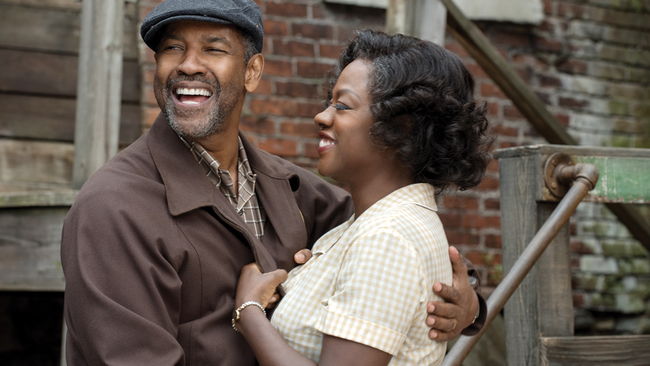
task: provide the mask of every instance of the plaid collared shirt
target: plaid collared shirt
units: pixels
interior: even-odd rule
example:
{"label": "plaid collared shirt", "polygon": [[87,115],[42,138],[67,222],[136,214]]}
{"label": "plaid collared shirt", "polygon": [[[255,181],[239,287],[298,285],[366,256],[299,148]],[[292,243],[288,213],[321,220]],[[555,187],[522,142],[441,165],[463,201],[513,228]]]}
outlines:
{"label": "plaid collared shirt", "polygon": [[428,337],[429,328],[425,323],[427,301],[442,300],[431,291],[433,284],[438,281],[451,285],[452,273],[446,237],[436,211],[433,186],[426,184],[414,184],[400,189],[381,199],[356,219],[352,218],[321,237],[313,247],[313,257],[305,264],[291,271],[288,279],[283,285],[287,293],[274,312],[271,322],[293,348],[318,363],[320,355],[323,333],[361,343],[394,355],[389,365],[440,365],[445,354],[446,342],[433,342]]}
{"label": "plaid collared shirt", "polygon": [[266,215],[264,210],[258,201],[255,191],[255,185],[257,176],[252,171],[244,147],[239,137],[238,176],[238,194],[235,193],[231,176],[229,171],[220,169],[220,163],[215,159],[197,142],[186,139],[179,135],[180,138],[191,151],[194,157],[204,170],[208,179],[220,190],[229,201],[238,214],[243,217],[246,224],[252,233],[257,237],[261,239],[264,234],[264,226],[266,222]]}

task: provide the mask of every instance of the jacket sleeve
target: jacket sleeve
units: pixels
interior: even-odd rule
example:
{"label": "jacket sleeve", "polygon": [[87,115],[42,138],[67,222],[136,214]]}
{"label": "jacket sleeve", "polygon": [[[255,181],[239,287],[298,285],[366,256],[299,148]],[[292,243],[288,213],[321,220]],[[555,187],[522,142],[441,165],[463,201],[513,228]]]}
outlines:
{"label": "jacket sleeve", "polygon": [[176,338],[179,323],[181,282],[172,262],[179,254],[166,246],[166,241],[174,236],[174,225],[164,219],[164,215],[151,212],[141,204],[152,198],[145,194],[140,197],[104,187],[108,192],[95,189],[80,195],[66,218],[63,231],[61,251],[62,264],[66,280],[65,301],[65,317],[68,328],[66,351],[69,365],[180,365],[184,363],[184,353]]}
{"label": "jacket sleeve", "polygon": [[477,280],[471,285],[477,294],[479,302],[479,317],[475,321],[475,322],[466,328],[461,332],[462,335],[471,336],[478,334],[483,327],[485,323],[487,316],[487,309],[486,302],[481,293],[480,285],[481,281],[480,275],[475,269],[473,265],[467,258],[463,257],[468,269],[468,276],[471,278],[472,277]]}

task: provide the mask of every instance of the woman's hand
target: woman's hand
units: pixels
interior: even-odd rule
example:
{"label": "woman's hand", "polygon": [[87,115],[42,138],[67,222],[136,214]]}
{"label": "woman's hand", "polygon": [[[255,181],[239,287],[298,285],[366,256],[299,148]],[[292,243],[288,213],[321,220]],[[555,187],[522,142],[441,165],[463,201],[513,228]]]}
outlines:
{"label": "woman's hand", "polygon": [[243,267],[238,283],[236,297],[236,308],[247,301],[255,301],[259,303],[265,308],[267,308],[272,298],[276,292],[276,288],[287,279],[287,271],[280,269],[267,273],[261,273],[256,263],[251,263]]}

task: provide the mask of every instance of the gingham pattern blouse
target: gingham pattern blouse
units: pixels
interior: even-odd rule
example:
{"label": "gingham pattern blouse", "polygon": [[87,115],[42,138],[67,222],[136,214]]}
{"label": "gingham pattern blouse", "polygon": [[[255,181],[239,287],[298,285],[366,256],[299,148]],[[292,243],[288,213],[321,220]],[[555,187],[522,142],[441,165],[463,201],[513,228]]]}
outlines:
{"label": "gingham pattern blouse", "polygon": [[427,184],[413,184],[393,192],[373,205],[357,219],[352,218],[324,235],[313,247],[313,257],[306,264],[291,271],[284,285],[287,294],[274,313],[271,322],[291,346],[314,361],[318,362],[321,350],[323,333],[364,344],[394,355],[389,365],[437,365],[442,361],[447,344],[431,341],[427,336],[429,329],[425,323],[427,302],[439,298],[432,293],[432,285],[438,281],[451,284],[452,272],[448,254],[448,246],[442,225],[436,213],[437,208],[434,198],[434,188]]}

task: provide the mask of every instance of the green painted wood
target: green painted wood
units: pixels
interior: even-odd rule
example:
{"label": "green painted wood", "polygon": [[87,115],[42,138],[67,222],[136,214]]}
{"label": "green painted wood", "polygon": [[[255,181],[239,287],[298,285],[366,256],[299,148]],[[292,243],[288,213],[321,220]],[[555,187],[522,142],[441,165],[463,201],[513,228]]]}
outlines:
{"label": "green painted wood", "polygon": [[600,175],[599,181],[594,189],[588,195],[589,201],[604,202],[627,203],[650,203],[650,158],[615,157],[599,156],[584,156],[576,155],[573,156],[575,163],[585,163],[594,165],[598,168]]}

